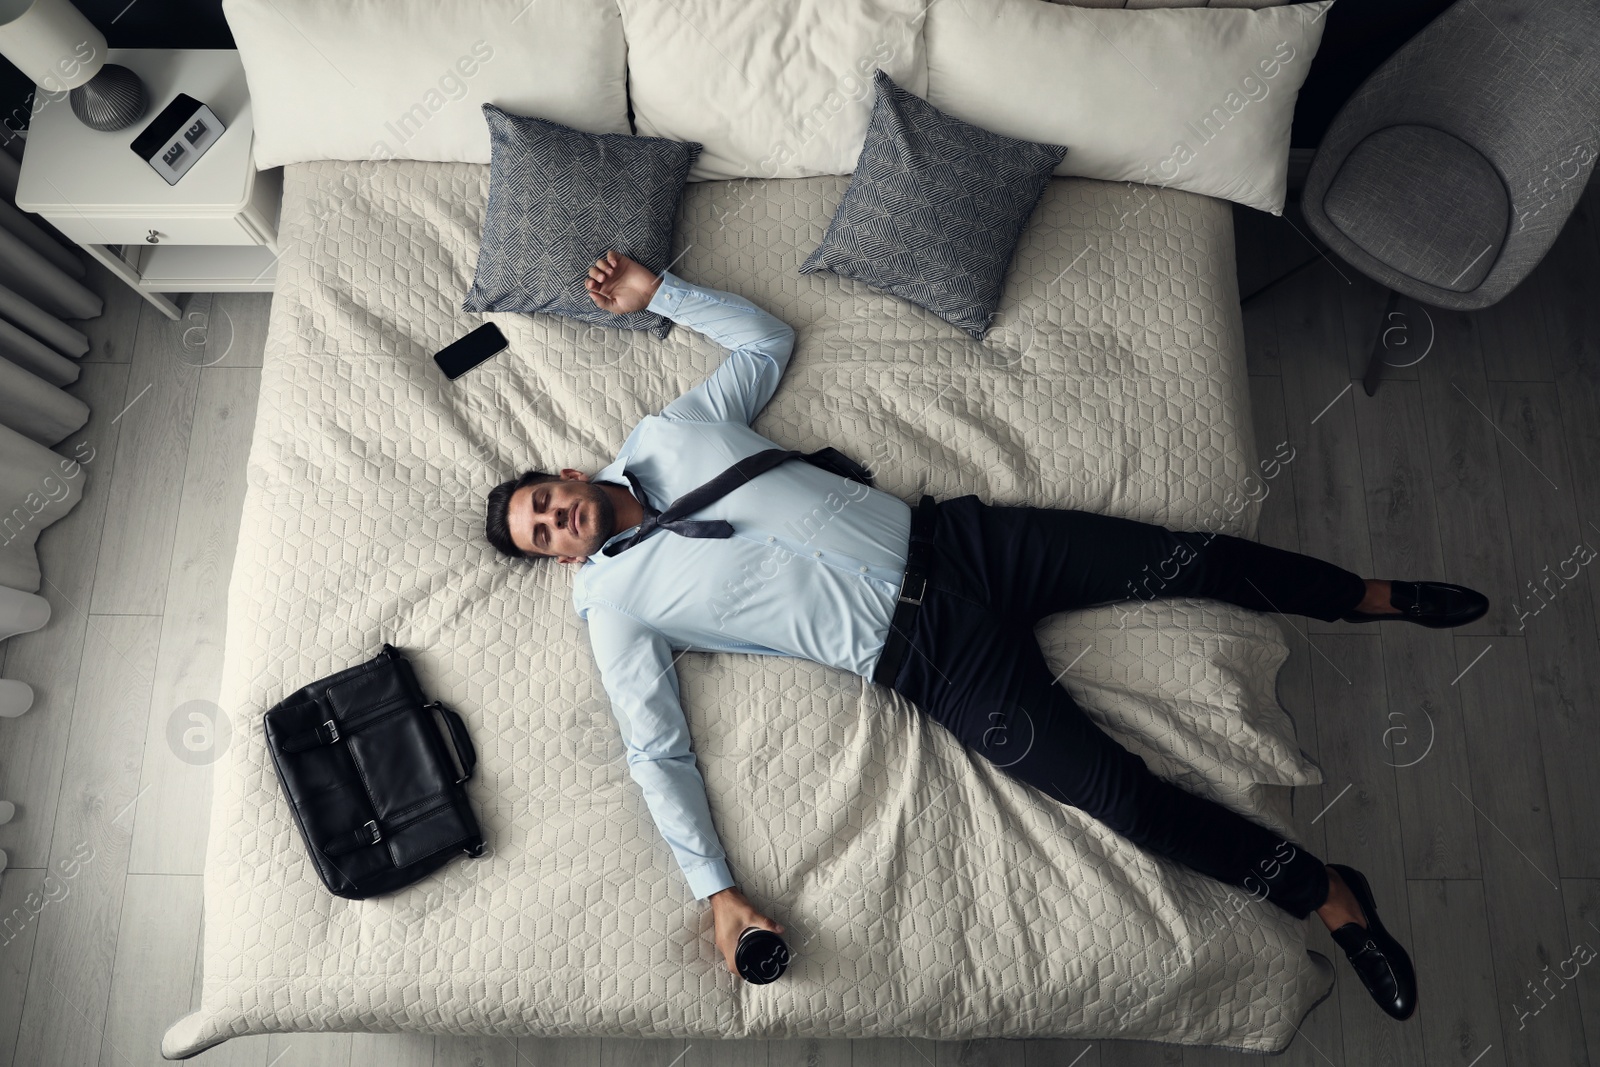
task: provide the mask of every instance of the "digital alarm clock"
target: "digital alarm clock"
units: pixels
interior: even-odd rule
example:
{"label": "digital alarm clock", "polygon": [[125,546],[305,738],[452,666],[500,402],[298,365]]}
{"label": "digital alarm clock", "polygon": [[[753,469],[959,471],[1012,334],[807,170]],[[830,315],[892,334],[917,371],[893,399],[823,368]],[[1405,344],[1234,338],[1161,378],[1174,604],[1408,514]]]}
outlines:
{"label": "digital alarm clock", "polygon": [[226,127],[209,107],[190,96],[179,93],[131,143],[132,150],[142,158],[170,185],[175,184],[222,135]]}

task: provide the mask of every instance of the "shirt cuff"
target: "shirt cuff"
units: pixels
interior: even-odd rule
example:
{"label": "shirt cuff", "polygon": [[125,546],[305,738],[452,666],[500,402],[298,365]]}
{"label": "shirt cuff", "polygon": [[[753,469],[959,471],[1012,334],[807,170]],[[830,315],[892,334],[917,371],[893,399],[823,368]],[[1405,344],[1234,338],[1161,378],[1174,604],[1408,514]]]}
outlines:
{"label": "shirt cuff", "polygon": [[725,861],[718,860],[706,863],[687,875],[688,884],[697,899],[707,899],[713,894],[736,884]]}
{"label": "shirt cuff", "polygon": [[663,270],[660,274],[661,282],[644,310],[672,318],[678,309],[684,294],[687,290],[687,283],[669,271]]}

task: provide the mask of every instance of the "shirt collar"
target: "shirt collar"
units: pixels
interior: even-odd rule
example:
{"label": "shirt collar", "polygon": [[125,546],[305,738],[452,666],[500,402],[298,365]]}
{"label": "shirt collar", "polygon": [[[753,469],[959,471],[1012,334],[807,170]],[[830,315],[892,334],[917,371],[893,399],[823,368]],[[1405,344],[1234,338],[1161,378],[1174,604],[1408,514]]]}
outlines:
{"label": "shirt collar", "polygon": [[[592,477],[591,482],[597,483],[602,482],[617,485],[632,493],[623,472],[634,451],[636,438],[644,421],[640,421],[628,435],[615,458]],[[626,535],[629,531],[620,531],[609,537],[581,567],[588,567],[598,562],[602,558],[601,551],[613,542]]]}
{"label": "shirt collar", "polygon": [[[631,493],[631,489],[621,474],[621,462],[615,462],[603,469],[591,480],[591,484],[598,484],[602,483],[616,485]],[[628,535],[635,527],[629,527],[628,530],[618,531],[605,541],[586,561],[582,566],[587,567],[599,562],[601,558],[611,558],[601,556],[604,548]],[[616,473],[614,477],[607,474],[616,468]]]}

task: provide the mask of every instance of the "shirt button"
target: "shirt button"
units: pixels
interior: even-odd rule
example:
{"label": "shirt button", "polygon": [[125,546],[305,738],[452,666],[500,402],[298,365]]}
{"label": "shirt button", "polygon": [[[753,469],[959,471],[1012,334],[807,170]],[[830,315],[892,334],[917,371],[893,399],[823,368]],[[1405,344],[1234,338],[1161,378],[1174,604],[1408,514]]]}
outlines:
{"label": "shirt button", "polygon": [[775,542],[775,536],[769,535],[766,540],[769,544]]}
{"label": "shirt button", "polygon": [[814,557],[821,558],[824,554],[820,551],[814,551]]}
{"label": "shirt button", "polygon": [[864,574],[868,573],[868,566],[860,566],[859,569],[859,573]]}

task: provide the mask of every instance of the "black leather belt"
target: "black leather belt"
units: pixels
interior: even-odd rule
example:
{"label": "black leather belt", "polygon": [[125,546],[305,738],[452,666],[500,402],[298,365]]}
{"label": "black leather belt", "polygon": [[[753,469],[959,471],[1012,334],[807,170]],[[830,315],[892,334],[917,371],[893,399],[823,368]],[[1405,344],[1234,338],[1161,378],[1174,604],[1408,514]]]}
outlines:
{"label": "black leather belt", "polygon": [[916,617],[925,597],[933,553],[933,540],[937,517],[936,503],[932,495],[924,495],[912,512],[906,568],[886,642],[875,667],[872,679],[876,684],[891,688],[910,648],[910,636]]}

